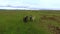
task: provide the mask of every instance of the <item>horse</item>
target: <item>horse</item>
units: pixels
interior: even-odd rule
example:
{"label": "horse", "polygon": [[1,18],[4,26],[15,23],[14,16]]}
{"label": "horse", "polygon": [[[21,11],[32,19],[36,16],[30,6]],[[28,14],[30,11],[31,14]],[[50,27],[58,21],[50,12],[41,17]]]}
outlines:
{"label": "horse", "polygon": [[28,16],[25,16],[23,19],[23,20],[25,23],[28,22]]}

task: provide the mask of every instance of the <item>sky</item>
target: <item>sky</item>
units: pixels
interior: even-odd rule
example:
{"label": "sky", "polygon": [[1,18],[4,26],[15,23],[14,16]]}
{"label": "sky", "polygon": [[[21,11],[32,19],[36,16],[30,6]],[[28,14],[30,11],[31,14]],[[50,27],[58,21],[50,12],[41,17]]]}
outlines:
{"label": "sky", "polygon": [[[46,9],[59,9],[60,11],[60,0],[0,0],[0,6],[8,6],[6,5],[17,6],[25,6],[29,8],[33,8]],[[0,7],[1,10],[3,8],[1,7]],[[7,7],[5,7],[5,8],[6,8]]]}

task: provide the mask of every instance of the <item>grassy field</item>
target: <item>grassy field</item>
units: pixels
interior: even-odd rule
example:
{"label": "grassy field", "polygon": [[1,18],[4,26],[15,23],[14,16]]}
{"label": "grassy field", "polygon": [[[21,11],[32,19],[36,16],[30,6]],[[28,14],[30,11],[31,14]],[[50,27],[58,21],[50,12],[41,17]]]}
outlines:
{"label": "grassy field", "polygon": [[[47,10],[43,11],[42,10],[38,11],[33,11],[29,10],[31,11],[27,10],[29,11],[19,10],[0,10],[0,34],[55,34],[55,29],[52,33],[52,30],[55,28],[51,28],[52,26],[55,27],[60,27],[60,11],[55,11],[49,10],[51,11]],[[30,22],[30,20],[28,23],[24,23],[22,19],[23,19],[24,16],[28,15],[26,16],[28,16],[32,15],[36,17],[34,22]],[[57,30],[56,29],[56,31],[57,31]]]}

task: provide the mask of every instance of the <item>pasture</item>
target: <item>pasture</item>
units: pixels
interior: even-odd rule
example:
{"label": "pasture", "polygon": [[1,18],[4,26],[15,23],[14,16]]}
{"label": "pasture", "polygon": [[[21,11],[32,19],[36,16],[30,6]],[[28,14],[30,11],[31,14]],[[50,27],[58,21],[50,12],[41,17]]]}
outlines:
{"label": "pasture", "polygon": [[[58,30],[54,30],[54,28],[53,27],[60,27],[60,11],[53,11],[53,10],[38,10],[38,11],[32,11],[32,10],[0,10],[0,34],[56,34],[57,33],[57,31],[59,32]],[[29,20],[28,23],[24,23],[23,20],[22,20],[24,16],[28,15],[27,16],[30,16],[31,15],[36,17],[34,22],[30,22]],[[52,27],[52,26],[54,26]],[[53,31],[54,30],[54,31]],[[59,33],[58,33],[59,34]]]}

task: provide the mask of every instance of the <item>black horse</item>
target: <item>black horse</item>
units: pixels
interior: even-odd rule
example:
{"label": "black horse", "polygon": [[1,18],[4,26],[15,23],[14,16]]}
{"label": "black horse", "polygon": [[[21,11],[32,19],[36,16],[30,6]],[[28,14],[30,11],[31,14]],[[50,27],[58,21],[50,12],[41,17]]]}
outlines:
{"label": "black horse", "polygon": [[23,20],[26,24],[28,21],[28,16],[25,16],[23,19]]}

